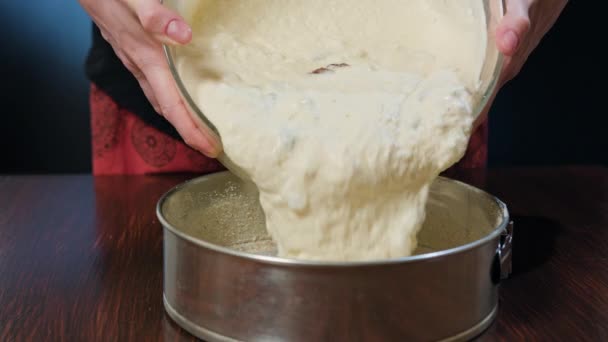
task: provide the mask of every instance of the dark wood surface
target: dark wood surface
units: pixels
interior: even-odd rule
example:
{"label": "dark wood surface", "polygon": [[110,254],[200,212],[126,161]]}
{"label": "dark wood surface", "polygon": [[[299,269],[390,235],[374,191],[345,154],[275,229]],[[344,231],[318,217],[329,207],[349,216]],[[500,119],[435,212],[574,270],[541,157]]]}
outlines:
{"label": "dark wood surface", "polygon": [[[190,176],[122,177],[66,176],[0,176],[0,341],[194,341],[167,317],[162,308],[162,229],[155,215],[155,205],[162,193]],[[516,224],[513,277],[501,285],[501,305],[498,319],[479,339],[483,341],[608,341],[608,169],[600,167],[572,167],[564,168],[490,170],[483,186],[508,204]]]}

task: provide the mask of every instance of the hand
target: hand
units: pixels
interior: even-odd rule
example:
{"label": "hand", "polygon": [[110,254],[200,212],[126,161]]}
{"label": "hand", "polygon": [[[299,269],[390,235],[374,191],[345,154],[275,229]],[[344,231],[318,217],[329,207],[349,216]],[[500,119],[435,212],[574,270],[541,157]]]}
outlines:
{"label": "hand", "polygon": [[193,148],[211,157],[216,157],[219,152],[220,145],[216,138],[199,125],[198,121],[190,115],[180,95],[167,63],[161,44],[188,44],[192,37],[192,31],[182,17],[165,7],[157,0],[78,0],[100,29],[103,37],[110,43],[118,57],[138,81],[146,96],[156,111],[162,115],[175,127],[186,143]]}
{"label": "hand", "polygon": [[506,14],[496,30],[497,49],[505,56],[502,72],[496,90],[488,104],[476,122],[475,128],[485,120],[497,93],[503,85],[514,78],[518,74],[532,52],[538,45],[545,35],[554,24],[569,0],[506,0]]}

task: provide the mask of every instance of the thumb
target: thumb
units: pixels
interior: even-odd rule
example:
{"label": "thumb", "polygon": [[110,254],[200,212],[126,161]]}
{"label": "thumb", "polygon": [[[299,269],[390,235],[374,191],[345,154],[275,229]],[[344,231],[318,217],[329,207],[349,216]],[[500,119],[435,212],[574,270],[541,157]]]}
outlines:
{"label": "thumb", "polygon": [[160,42],[173,45],[176,44],[185,44],[189,43],[192,37],[192,31],[190,27],[180,15],[161,4],[159,0],[124,0],[129,7],[136,15],[144,29],[149,33],[155,36]]}
{"label": "thumb", "polygon": [[531,0],[506,0],[506,6],[507,8],[505,17],[503,18],[496,31],[497,48],[506,56],[513,56],[521,45],[527,33],[530,29],[529,9],[531,5]]}

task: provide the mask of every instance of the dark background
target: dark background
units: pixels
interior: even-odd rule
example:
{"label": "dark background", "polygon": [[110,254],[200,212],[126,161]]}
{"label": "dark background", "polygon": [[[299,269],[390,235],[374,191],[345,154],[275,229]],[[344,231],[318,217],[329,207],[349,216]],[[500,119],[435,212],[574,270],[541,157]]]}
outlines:
{"label": "dark background", "polygon": [[[36,1],[0,1],[0,57],[2,113],[0,127],[0,173],[25,173],[90,172],[90,136],[88,112],[88,84],[83,71],[83,64],[90,41],[90,21],[75,0],[40,0]],[[504,88],[495,102],[491,115],[490,166],[585,164],[608,164],[608,139],[605,134],[607,123],[605,74],[600,42],[606,39],[599,27],[605,25],[600,17],[600,6],[603,1],[571,1],[556,25],[532,56],[519,77]]]}

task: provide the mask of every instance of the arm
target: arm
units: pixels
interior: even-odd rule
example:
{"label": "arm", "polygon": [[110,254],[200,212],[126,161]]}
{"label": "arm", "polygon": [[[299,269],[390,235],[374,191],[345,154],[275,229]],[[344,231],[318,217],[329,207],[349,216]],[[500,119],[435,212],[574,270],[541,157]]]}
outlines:
{"label": "arm", "polygon": [[79,0],[82,6],[88,13],[100,29],[104,38],[111,44],[116,54],[127,68],[137,79],[146,96],[157,112],[164,116],[177,130],[187,144],[193,148],[209,156],[215,157],[218,152],[219,143],[199,129],[196,122],[190,115],[181,98],[166,61],[161,44],[187,44],[192,38],[191,29],[179,15],[163,6],[158,0]]}

